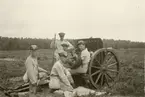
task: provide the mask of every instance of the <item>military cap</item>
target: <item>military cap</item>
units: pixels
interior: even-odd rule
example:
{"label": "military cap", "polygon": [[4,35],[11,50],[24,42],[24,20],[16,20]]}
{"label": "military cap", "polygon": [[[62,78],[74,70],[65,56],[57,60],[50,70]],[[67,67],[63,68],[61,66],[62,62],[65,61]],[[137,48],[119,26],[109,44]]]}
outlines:
{"label": "military cap", "polygon": [[66,34],[64,32],[60,32],[59,35],[59,36],[63,36],[62,37]]}
{"label": "military cap", "polygon": [[30,48],[30,50],[38,50],[38,46],[36,45],[31,45]]}
{"label": "military cap", "polygon": [[85,45],[85,42],[83,40],[79,40],[81,41],[78,41],[77,45],[82,45],[80,44]]}

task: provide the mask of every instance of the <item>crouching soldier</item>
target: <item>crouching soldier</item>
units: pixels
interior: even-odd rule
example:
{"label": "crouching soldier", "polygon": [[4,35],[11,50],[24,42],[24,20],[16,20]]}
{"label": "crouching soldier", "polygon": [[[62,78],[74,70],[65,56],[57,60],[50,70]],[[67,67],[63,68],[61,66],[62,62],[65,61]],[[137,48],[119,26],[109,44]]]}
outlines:
{"label": "crouching soldier", "polygon": [[62,46],[64,51],[67,52],[67,60],[68,66],[66,67],[71,68],[75,63],[75,59],[73,58],[77,57],[76,52],[75,54],[75,49],[73,48],[69,49],[69,45],[65,42],[62,42],[61,45]]}
{"label": "crouching soldier", "polygon": [[42,72],[43,74],[47,74],[48,72],[45,70],[39,67],[38,64],[37,60],[38,52],[37,53],[38,48],[37,45],[31,45],[30,50],[30,54],[27,58],[25,64],[26,68],[26,72],[23,78],[26,83],[28,80],[29,84],[29,97],[37,97],[36,94],[37,87],[39,80],[39,73]]}
{"label": "crouching soldier", "polygon": [[59,89],[63,91],[73,91],[73,89],[72,84],[74,83],[71,77],[71,75],[69,71],[68,70],[67,68],[66,70],[67,62],[67,52],[63,51],[61,51],[58,53],[60,58],[59,59],[53,66],[51,72],[50,79],[49,88],[53,90],[55,90]]}

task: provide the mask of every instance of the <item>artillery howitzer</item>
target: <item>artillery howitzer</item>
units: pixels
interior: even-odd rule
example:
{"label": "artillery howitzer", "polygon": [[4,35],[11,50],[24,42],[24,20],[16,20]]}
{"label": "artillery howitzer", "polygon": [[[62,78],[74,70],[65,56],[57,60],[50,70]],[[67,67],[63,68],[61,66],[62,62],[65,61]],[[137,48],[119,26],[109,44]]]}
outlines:
{"label": "artillery howitzer", "polygon": [[[86,84],[91,88],[99,89],[105,86],[110,87],[114,84],[118,76],[119,72],[119,62],[118,58],[113,49],[111,49],[103,48],[103,43],[101,39],[99,38],[90,38],[86,39],[78,39],[73,41],[75,46],[79,40],[81,40],[85,41],[86,45],[86,46],[90,52],[93,52],[93,55],[91,57],[90,64],[89,62],[88,70],[86,74],[78,74],[73,76],[75,83],[75,84],[80,85],[78,84],[82,83],[82,85],[86,85]],[[29,91],[29,83],[26,83],[14,89],[10,89],[0,88],[7,96],[11,97],[11,94],[14,93],[24,92]],[[48,86],[49,81],[45,83],[40,85],[41,86]],[[48,79],[46,80],[49,80],[49,76]]]}

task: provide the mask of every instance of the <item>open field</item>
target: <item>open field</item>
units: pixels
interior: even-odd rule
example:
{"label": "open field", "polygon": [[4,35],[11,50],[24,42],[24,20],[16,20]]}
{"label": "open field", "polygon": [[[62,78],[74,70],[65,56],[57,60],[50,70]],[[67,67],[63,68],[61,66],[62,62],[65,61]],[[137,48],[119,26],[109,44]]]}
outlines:
{"label": "open field", "polygon": [[[115,50],[117,55],[118,55],[120,62],[120,72],[119,77],[117,82],[112,89],[108,89],[106,90],[110,92],[114,95],[131,96],[137,96],[135,97],[143,96],[144,94],[144,83],[145,85],[144,78],[144,59],[145,49],[131,49],[129,50]],[[25,72],[25,68],[24,64],[25,60],[29,53],[29,51],[24,50],[20,51],[0,51],[0,59],[8,58],[12,58],[16,60],[12,61],[0,60],[0,85],[4,87],[14,87],[24,82],[18,80],[22,80],[14,77],[24,76],[23,75]],[[39,62],[40,66],[41,67],[50,71],[52,66],[52,55],[53,51],[52,50],[42,49],[44,50],[39,50],[40,54]],[[8,80],[8,78],[14,78],[15,80],[15,82]],[[0,97],[4,97],[5,96],[0,96]]]}

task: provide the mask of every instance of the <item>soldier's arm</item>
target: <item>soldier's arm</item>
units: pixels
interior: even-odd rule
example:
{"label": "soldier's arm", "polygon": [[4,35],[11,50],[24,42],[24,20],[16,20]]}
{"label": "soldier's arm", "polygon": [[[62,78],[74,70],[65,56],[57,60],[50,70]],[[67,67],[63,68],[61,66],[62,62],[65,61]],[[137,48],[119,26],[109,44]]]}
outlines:
{"label": "soldier's arm", "polygon": [[40,67],[38,67],[39,72],[43,72],[47,73],[48,72],[44,69]]}
{"label": "soldier's arm", "polygon": [[69,46],[68,49],[73,49],[74,47],[68,40],[67,42]]}

